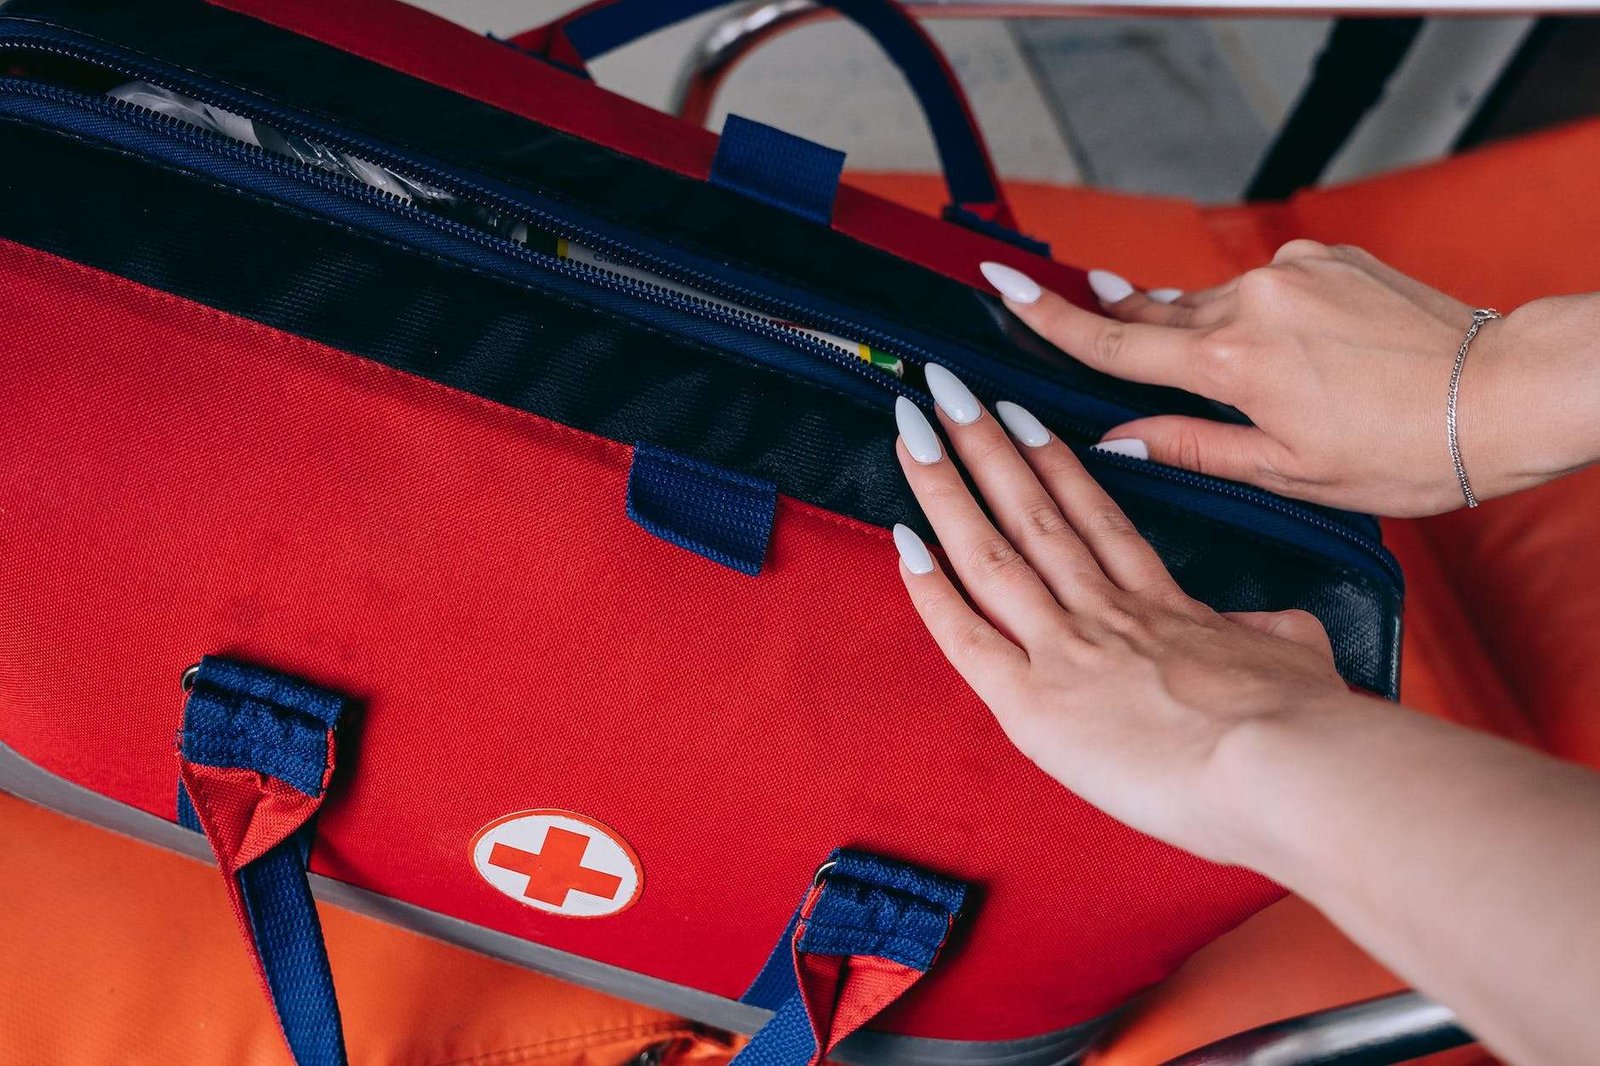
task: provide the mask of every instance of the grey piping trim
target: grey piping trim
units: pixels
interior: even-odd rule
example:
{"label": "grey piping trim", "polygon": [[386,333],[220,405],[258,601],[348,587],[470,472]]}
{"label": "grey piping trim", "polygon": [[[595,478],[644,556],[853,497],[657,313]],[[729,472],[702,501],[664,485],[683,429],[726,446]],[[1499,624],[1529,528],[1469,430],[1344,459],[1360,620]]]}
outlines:
{"label": "grey piping trim", "polygon": [[[323,901],[561,979],[727,1030],[752,1033],[765,1022],[771,1013],[731,1000],[546,947],[383,896],[313,873],[310,878],[314,895]],[[1107,1017],[1033,1038],[991,1042],[950,1040],[861,1032],[847,1040],[829,1060],[861,1066],[1057,1066],[1075,1061],[1111,1019]],[[203,837],[154,815],[100,795],[48,772],[0,743],[0,790],[47,808],[210,864],[211,854]]]}

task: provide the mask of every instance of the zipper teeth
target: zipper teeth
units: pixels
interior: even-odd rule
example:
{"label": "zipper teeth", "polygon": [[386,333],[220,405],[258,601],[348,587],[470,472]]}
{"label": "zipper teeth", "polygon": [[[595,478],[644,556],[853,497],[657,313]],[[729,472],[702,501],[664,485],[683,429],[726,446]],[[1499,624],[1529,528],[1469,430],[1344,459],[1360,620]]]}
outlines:
{"label": "zipper teeth", "polygon": [[1096,461],[1135,472],[1159,471],[1167,480],[1225,495],[1274,511],[1315,526],[1362,548],[1377,561],[1398,586],[1403,583],[1403,575],[1398,564],[1388,552],[1373,545],[1371,540],[1347,525],[1268,494],[1257,495],[1255,491],[1232,482],[1212,478],[1179,468],[1170,467],[1114,453],[1096,451]]}
{"label": "zipper teeth", "polygon": [[[758,315],[598,268],[553,256],[422,210],[404,199],[355,181],[280,158],[261,148],[202,131],[172,117],[121,101],[101,100],[50,85],[18,81],[25,91],[76,106],[88,105],[110,116],[141,119],[197,148],[221,151],[278,174],[391,209],[501,254],[508,254],[548,270],[579,277],[625,295],[647,294],[654,302],[683,306],[816,355],[924,406],[933,406],[931,396],[831,345],[769,322]],[[281,108],[196,84],[180,75],[153,76],[101,48],[34,40],[0,43],[0,47],[37,51],[93,63],[129,77],[144,79],[209,103],[222,96],[229,110],[391,167],[404,176],[423,177],[467,203],[496,210],[562,236],[598,246],[621,263],[669,275],[673,267],[640,256],[606,236],[572,224],[540,209],[472,187],[423,161],[398,158],[388,149],[310,124]],[[1396,561],[1370,537],[1351,526],[1263,492],[1176,468],[1107,453],[1099,457],[1129,471],[1195,488],[1203,488],[1297,520],[1359,547],[1398,584],[1403,579]],[[886,349],[927,362],[938,361],[920,345],[822,315],[825,325],[881,342]],[[690,275],[687,281],[750,298],[758,304],[771,302],[743,287]],[[984,375],[963,372],[992,395],[1001,393]],[[1089,437],[1094,430],[1081,421],[1056,417]]]}
{"label": "zipper teeth", "polygon": [[[14,46],[96,63],[129,77],[144,79],[202,100],[221,98],[229,110],[388,166],[404,175],[421,177],[467,202],[533,223],[548,232],[596,247],[623,264],[675,278],[738,302],[778,308],[782,313],[798,315],[846,336],[854,335],[916,363],[940,362],[937,356],[923,345],[873,328],[808,309],[786,307],[745,286],[702,276],[643,255],[605,235],[560,218],[549,212],[473,186],[423,160],[403,159],[382,145],[320,126],[276,105],[224,89],[199,85],[179,72],[154,76],[105,49],[89,45],[45,41]],[[846,354],[847,368],[929,408],[935,405],[930,393],[905,385],[898,377]],[[1008,392],[985,373],[964,367],[963,378],[994,398]],[[1096,437],[1096,427],[1078,418],[1055,411],[1056,421],[1087,440]],[[763,326],[771,325],[750,312],[739,311]],[[177,121],[152,111],[156,120]],[[661,290],[684,299],[693,299],[671,290]],[[388,195],[365,186],[372,193]]]}
{"label": "zipper teeth", "polygon": [[[759,315],[591,265],[551,255],[420,208],[404,198],[353,179],[282,158],[262,148],[196,128],[174,117],[123,101],[102,100],[50,86],[21,83],[29,94],[74,106],[87,106],[107,116],[159,128],[162,132],[196,148],[237,159],[264,170],[392,211],[414,221],[549,271],[574,277],[623,295],[670,307],[689,307],[696,315],[722,321],[816,355],[853,371],[859,367],[882,374],[836,346],[766,320]],[[887,374],[891,380],[880,383],[908,398],[922,398],[918,391]]]}
{"label": "zipper teeth", "polygon": [[[401,158],[382,146],[320,127],[272,105],[194,83],[181,75],[164,73],[155,76],[97,47],[33,41],[0,43],[0,47],[41,52],[89,62],[123,75],[144,80],[212,104],[220,97],[230,111],[386,166],[404,176],[423,178],[469,205],[499,212],[559,237],[594,246],[624,264],[668,276],[681,274],[685,283],[732,294],[758,305],[771,303],[750,289],[684,272],[642,256],[605,235],[571,223],[541,209],[463,183],[461,179],[423,161]],[[910,399],[932,407],[931,397],[843,350],[740,308],[734,308],[594,266],[561,259],[421,210],[403,198],[349,179],[349,187],[327,183],[341,178],[306,166],[305,171],[261,148],[202,131],[168,115],[122,101],[93,101],[105,114],[136,115],[196,147],[246,152],[242,159],[287,177],[318,178],[322,187],[412,213],[417,218],[451,227],[454,235],[469,237],[482,246],[593,280],[604,279],[669,302],[680,303],[760,332],[764,336],[801,347]],[[927,363],[932,358],[918,345],[888,338],[879,331],[808,313],[826,326],[860,334],[899,354],[912,355]],[[26,87],[58,92],[57,101],[78,104],[91,102],[87,95],[37,83],[18,82]]]}

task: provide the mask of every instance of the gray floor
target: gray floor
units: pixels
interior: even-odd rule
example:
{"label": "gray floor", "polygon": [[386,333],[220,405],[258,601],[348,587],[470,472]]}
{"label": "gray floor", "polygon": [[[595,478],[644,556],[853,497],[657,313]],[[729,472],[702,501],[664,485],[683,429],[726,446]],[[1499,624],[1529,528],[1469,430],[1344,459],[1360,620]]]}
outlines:
{"label": "gray floor", "polygon": [[[1235,201],[1297,96],[1328,30],[1328,19],[1142,19],[928,20],[929,29],[946,51],[970,97],[1003,176],[1098,186],[1217,202]],[[727,79],[709,125],[718,129],[728,109],[844,150],[854,169],[929,172],[936,158],[914,101],[894,70],[861,32],[838,20],[819,20],[782,35],[742,62]],[[1527,20],[1472,19],[1431,21],[1380,104],[1329,167],[1328,178],[1339,180],[1431,159],[1447,151],[1494,77],[1529,28]],[[690,49],[732,6],[655,35],[595,63],[601,85],[661,108]],[[511,34],[575,6],[577,0],[418,0],[424,5],[480,31]]]}

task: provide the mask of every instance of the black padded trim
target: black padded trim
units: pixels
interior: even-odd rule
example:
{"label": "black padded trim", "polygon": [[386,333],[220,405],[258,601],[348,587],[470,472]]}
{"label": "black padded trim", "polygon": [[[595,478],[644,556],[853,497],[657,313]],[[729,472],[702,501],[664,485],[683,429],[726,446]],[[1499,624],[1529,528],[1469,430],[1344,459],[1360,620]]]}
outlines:
{"label": "black padded trim", "polygon": [[[0,122],[0,157],[23,164],[0,169],[0,235],[576,428],[627,443],[646,441],[775,482],[783,493],[877,525],[906,521],[927,531],[893,456],[894,428],[889,408],[776,373],[719,349],[467,268],[110,148],[8,120]],[[1185,587],[1218,610],[1308,609],[1328,625],[1342,673],[1357,685],[1392,695],[1398,650],[1399,591],[1392,585],[1292,547],[1135,494],[1117,492],[1120,501]]]}

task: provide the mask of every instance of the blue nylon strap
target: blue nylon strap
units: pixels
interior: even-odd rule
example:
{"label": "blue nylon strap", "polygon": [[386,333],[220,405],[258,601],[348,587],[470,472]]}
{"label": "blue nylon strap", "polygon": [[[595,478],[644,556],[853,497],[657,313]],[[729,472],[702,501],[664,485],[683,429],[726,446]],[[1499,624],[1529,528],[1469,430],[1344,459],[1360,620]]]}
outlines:
{"label": "blue nylon strap", "polygon": [[628,517],[653,535],[753,577],[761,571],[775,518],[776,485],[645,443],[635,447],[628,483],[626,504]]}
{"label": "blue nylon strap", "polygon": [[730,1066],[807,1066],[816,1055],[816,1042],[803,999],[797,992],[781,1003],[773,1015],[746,1047],[735,1056]]}
{"label": "blue nylon strap", "polygon": [[981,217],[957,204],[949,204],[941,212],[942,219],[973,231],[1011,244],[1028,252],[1048,258],[1050,254],[1050,247],[1048,243],[1011,229],[998,223]]}
{"label": "blue nylon strap", "polygon": [[792,944],[801,913],[801,907],[797,907],[757,976],[741,997],[740,1002],[768,1010],[780,1010],[787,1001],[795,997],[797,984],[792,953]]}
{"label": "blue nylon strap", "polygon": [[298,1066],[342,1066],[346,1061],[340,1014],[316,909],[306,871],[313,831],[310,824],[245,868],[238,875],[256,947],[262,958],[276,1014]]}
{"label": "blue nylon strap", "polygon": [[803,1066],[818,1052],[797,978],[793,956],[796,946],[801,953],[836,956],[865,956],[887,959],[923,973],[931,968],[965,899],[966,886],[908,865],[858,851],[836,849],[797,946],[792,944],[804,905],[803,899],[742,1002],[776,1012],[734,1061],[739,1066]]}
{"label": "blue nylon strap", "polygon": [[841,850],[835,854],[836,867],[827,874],[824,891],[819,896],[797,946],[803,952],[826,955],[860,955],[886,959],[924,972],[931,967],[949,932],[950,924],[964,900],[964,886],[906,865],[860,852]]}
{"label": "blue nylon strap", "polygon": [[181,826],[197,833],[203,833],[203,828],[184,784],[180,781],[177,787],[177,821]]}
{"label": "blue nylon strap", "polygon": [[[952,199],[957,204],[984,204],[996,202],[999,196],[982,142],[939,57],[930,48],[910,16],[889,0],[822,0],[827,5],[864,28],[905,75],[921,105],[933,134]],[[565,24],[566,39],[587,60],[727,2],[723,0],[618,0],[609,5],[597,8]]]}
{"label": "blue nylon strap", "polygon": [[727,115],[709,177],[710,182],[825,225],[831,222],[833,206],[846,154],[735,114]]}
{"label": "blue nylon strap", "polygon": [[[344,698],[271,671],[209,656],[202,660],[185,706],[180,752],[190,763],[252,769],[282,781],[313,798],[321,794],[329,757],[327,735],[345,707]],[[344,1066],[346,1059],[340,1016],[323,938],[306,872],[315,822],[310,820],[290,837],[238,871],[237,877],[254,947],[263,966],[277,1019],[298,1066]],[[196,832],[203,831],[189,794],[180,782],[177,809],[179,823]]]}

